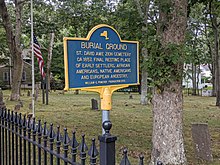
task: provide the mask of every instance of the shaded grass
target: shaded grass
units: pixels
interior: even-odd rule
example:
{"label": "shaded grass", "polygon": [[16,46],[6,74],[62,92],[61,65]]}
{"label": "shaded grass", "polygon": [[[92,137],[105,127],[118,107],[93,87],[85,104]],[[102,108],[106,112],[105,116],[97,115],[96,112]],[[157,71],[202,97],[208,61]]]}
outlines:
{"label": "shaded grass", "polygon": [[[184,136],[186,153],[189,164],[209,164],[215,165],[220,164],[220,109],[215,106],[215,98],[209,97],[185,96],[184,99]],[[151,105],[143,106],[139,104],[140,95],[135,93],[133,94],[133,99],[129,99],[129,94],[119,93],[113,93],[113,108],[110,112],[110,116],[113,126],[111,130],[112,134],[117,136],[119,138],[116,142],[117,158],[117,162],[120,162],[121,157],[121,153],[124,147],[127,147],[129,151],[129,158],[133,164],[138,164],[137,158],[141,152],[145,155],[145,163],[147,164],[150,158],[151,146],[152,120]],[[91,99],[94,98],[99,100],[99,95],[91,92],[82,92],[78,95],[74,95],[72,91],[61,95],[57,92],[50,92],[49,105],[43,105],[40,96],[36,104],[36,118],[49,123],[53,123],[55,125],[59,125],[63,128],[66,127],[71,133],[71,130],[76,130],[78,139],[80,139],[81,134],[85,133],[86,135],[87,145],[91,144],[90,139],[99,135],[101,135],[101,111],[97,111],[91,110]],[[195,158],[191,133],[191,124],[196,122],[208,123],[212,142],[212,150],[214,159],[213,163],[197,161]],[[24,106],[19,112],[23,113],[23,114],[32,112],[28,108],[31,101],[31,97],[26,97],[27,91],[22,91],[23,94],[22,99]],[[7,99],[9,96],[9,91],[3,91],[4,95],[4,100],[8,109],[14,109],[14,107],[17,102],[12,102]]]}

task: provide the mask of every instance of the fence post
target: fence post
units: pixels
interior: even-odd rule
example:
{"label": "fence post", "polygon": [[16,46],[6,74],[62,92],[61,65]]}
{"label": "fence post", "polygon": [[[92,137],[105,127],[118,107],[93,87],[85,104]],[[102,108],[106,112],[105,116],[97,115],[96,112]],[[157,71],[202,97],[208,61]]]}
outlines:
{"label": "fence post", "polygon": [[112,126],[112,123],[110,121],[106,121],[104,122],[103,122],[102,126],[105,131],[105,133],[101,136],[98,137],[98,138],[100,142],[100,165],[115,165],[115,142],[117,139],[117,137],[110,134],[110,130]]}

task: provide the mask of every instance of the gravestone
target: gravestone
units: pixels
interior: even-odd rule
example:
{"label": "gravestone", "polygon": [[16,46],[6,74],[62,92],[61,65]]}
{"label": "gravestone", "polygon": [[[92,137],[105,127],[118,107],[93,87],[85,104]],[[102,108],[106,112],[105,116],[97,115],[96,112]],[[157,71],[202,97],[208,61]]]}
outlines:
{"label": "gravestone", "polygon": [[94,110],[98,110],[98,101],[95,99],[91,99],[92,108],[90,109]]}
{"label": "gravestone", "polygon": [[6,108],[5,103],[3,101],[3,93],[1,87],[0,90],[0,108],[4,108],[2,109]]}
{"label": "gravestone", "polygon": [[79,94],[79,90],[75,90],[74,93],[76,95],[78,95]]}
{"label": "gravestone", "polygon": [[207,161],[212,161],[213,159],[211,149],[211,143],[210,136],[208,128],[208,124],[204,123],[195,123],[193,124],[192,125],[192,136],[194,144],[194,148],[197,160],[198,159],[199,159]]}
{"label": "gravestone", "polygon": [[65,91],[63,90],[57,93],[60,94],[64,95],[65,93]]}
{"label": "gravestone", "polygon": [[30,91],[28,90],[27,95],[29,98],[30,94]]}
{"label": "gravestone", "polygon": [[14,112],[15,110],[15,112],[20,110],[21,106],[22,105],[19,104],[15,105]]}
{"label": "gravestone", "polygon": [[27,114],[27,119],[30,119],[28,118],[32,119],[33,118],[33,114],[32,113],[28,113],[30,114]]}
{"label": "gravestone", "polygon": [[212,96],[212,90],[202,89],[202,96]]}
{"label": "gravestone", "polygon": [[32,110],[32,103],[30,103],[29,106],[29,110]]}
{"label": "gravestone", "polygon": [[19,103],[21,106],[22,108],[23,106],[23,102],[21,101],[19,101]]}

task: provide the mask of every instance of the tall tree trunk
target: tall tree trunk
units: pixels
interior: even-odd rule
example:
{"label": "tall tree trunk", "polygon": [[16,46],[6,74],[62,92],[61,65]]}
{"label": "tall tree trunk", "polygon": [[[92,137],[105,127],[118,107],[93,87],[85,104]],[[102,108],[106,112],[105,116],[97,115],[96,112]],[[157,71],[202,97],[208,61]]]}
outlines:
{"label": "tall tree trunk", "polygon": [[[148,89],[147,79],[148,75],[146,69],[143,67],[141,70],[142,74],[141,75],[141,97],[140,101],[141,105],[147,105],[148,103],[147,93]],[[147,49],[143,48],[142,49],[142,54],[144,58],[144,62],[147,58]]]}
{"label": "tall tree trunk", "polygon": [[[143,29],[142,31],[145,37],[145,40],[144,40],[146,43],[142,45],[147,45],[147,41],[148,25],[148,14],[149,10],[150,0],[147,0],[145,6],[145,11],[143,11],[141,5],[140,0],[135,0],[138,11],[138,12],[144,23],[146,27],[141,28]],[[142,68],[141,71],[141,95],[140,104],[145,105],[147,105],[148,101],[147,94],[148,90],[148,86],[147,80],[148,76],[147,71],[145,68]],[[148,55],[148,51],[146,47],[143,47],[142,49],[143,63],[146,62]]]}
{"label": "tall tree trunk", "polygon": [[186,163],[186,159],[184,151],[183,133],[182,120],[183,117],[182,112],[182,88],[181,90],[182,82],[174,82],[168,87],[166,87],[162,93],[155,92],[152,100],[153,106],[153,135],[152,139],[153,145],[152,156],[151,160],[153,165],[159,160],[163,162],[163,164],[182,164]]}
{"label": "tall tree trunk", "polygon": [[210,5],[210,10],[211,16],[212,28],[214,35],[214,46],[215,62],[215,83],[216,99],[216,106],[219,106],[220,108],[220,65],[219,48],[219,32],[218,27],[219,29],[218,25],[216,13],[215,8],[216,7],[214,3],[213,4],[211,0]]}
{"label": "tall tree trunk", "polygon": [[140,104],[143,105],[147,105],[148,103],[147,93],[148,89],[147,82],[147,72],[143,67],[141,71],[142,72],[141,77],[141,95]]}
{"label": "tall tree trunk", "polygon": [[13,100],[19,100],[20,98],[20,92],[21,82],[23,67],[23,63],[22,52],[20,47],[21,31],[21,18],[22,6],[22,2],[19,0],[15,0],[16,23],[15,28],[15,33],[12,32],[14,31],[12,25],[12,24],[10,20],[10,17],[8,13],[6,5],[4,0],[0,0],[0,12],[5,30],[6,31],[7,41],[12,59],[12,65],[13,63],[12,70],[12,82],[11,95],[10,99]]}
{"label": "tall tree trunk", "polygon": [[214,31],[215,41],[215,49],[216,61],[215,59],[216,63],[215,75],[215,79],[216,85],[215,83],[216,90],[215,88],[216,92],[216,106],[219,106],[220,108],[220,64],[219,49],[219,39],[218,35],[218,31],[217,27]]}
{"label": "tall tree trunk", "polygon": [[[214,55],[211,41],[209,39],[207,27],[208,23],[207,22],[203,25],[206,25],[204,26],[206,39],[207,40],[207,44],[210,56],[211,60],[212,58],[212,63],[208,65],[212,75],[211,84],[212,82],[212,96],[216,96],[215,85],[215,64],[216,66],[215,59],[215,55]],[[209,19],[208,13],[207,15],[206,13],[206,18]],[[206,7],[207,9],[207,6]]]}
{"label": "tall tree trunk", "polygon": [[[220,64],[219,49],[219,36],[218,36],[219,34],[217,26],[214,29],[213,27],[214,32],[215,40],[214,38],[215,42],[215,56],[216,58],[215,59],[216,63],[215,67],[216,65],[215,72],[215,83],[216,99],[216,106],[220,106]],[[217,22],[216,18],[215,21]]]}
{"label": "tall tree trunk", "polygon": [[[153,126],[152,147],[151,164],[155,165],[158,160],[162,161],[164,165],[165,164],[175,164],[175,165],[187,163],[184,147],[182,119],[183,102],[182,89],[182,80],[181,76],[177,76],[175,80],[171,80],[169,84],[164,82],[162,88],[156,87],[154,91],[152,100],[153,108]],[[166,47],[170,44],[180,45],[184,44],[186,27],[187,15],[187,0],[172,0],[170,1],[166,1],[165,8],[172,8],[172,10],[166,10],[161,3],[165,3],[165,1],[160,1],[159,12],[159,19],[157,33],[162,47]],[[173,65],[174,64],[167,63],[167,65],[171,65],[171,67],[175,67],[175,70],[172,70],[171,75],[173,77],[183,72],[183,60],[179,60],[177,64]],[[183,59],[181,52],[179,52],[179,59]]]}
{"label": "tall tree trunk", "polygon": [[193,86],[192,91],[192,95],[194,95],[195,97],[196,93],[196,64],[192,63],[192,84]]}
{"label": "tall tree trunk", "polygon": [[215,56],[212,50],[211,44],[209,41],[208,48],[209,46],[209,51],[211,55],[212,62],[210,66],[209,64],[209,68],[211,72],[212,76],[211,80],[212,86],[212,96],[215,97],[216,95],[216,87],[215,76],[216,74],[215,73],[216,69],[215,65],[216,67]]}
{"label": "tall tree trunk", "polygon": [[50,71],[52,58],[52,54],[54,39],[54,35],[55,37],[54,33],[51,33],[50,36],[50,43],[48,51],[47,66],[47,76],[48,78],[47,79],[48,83],[47,81],[48,87],[49,92],[51,89],[50,85],[50,81],[51,77],[50,76]]}
{"label": "tall tree trunk", "polygon": [[[196,87],[197,91],[197,95],[201,95],[200,94],[199,84],[201,84],[201,72],[200,67],[200,63],[199,61],[198,67],[197,78]],[[197,71],[197,68],[196,69]]]}
{"label": "tall tree trunk", "polygon": [[212,66],[210,70],[211,70],[212,78],[211,77],[212,89],[212,96],[215,97],[216,95],[216,88],[215,83],[216,85],[215,80],[215,66],[214,62],[212,62]]}

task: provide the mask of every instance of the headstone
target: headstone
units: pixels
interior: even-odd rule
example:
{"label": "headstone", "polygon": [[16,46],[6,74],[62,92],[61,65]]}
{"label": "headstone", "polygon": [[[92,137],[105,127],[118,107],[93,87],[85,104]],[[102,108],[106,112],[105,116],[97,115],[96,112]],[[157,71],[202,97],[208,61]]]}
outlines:
{"label": "headstone", "polygon": [[3,109],[6,107],[4,102],[3,101],[3,93],[1,87],[0,90],[0,108],[4,108]]}
{"label": "headstone", "polygon": [[30,94],[30,91],[28,90],[27,95],[29,98]]}
{"label": "headstone", "polygon": [[14,112],[15,110],[15,112],[20,110],[21,106],[22,105],[19,104],[15,105]]}
{"label": "headstone", "polygon": [[95,99],[91,99],[92,109],[93,110],[98,110],[98,101]]}
{"label": "headstone", "polygon": [[64,95],[65,93],[65,91],[63,90],[57,93],[60,94]]}
{"label": "headstone", "polygon": [[212,96],[212,90],[202,89],[202,96]]}
{"label": "headstone", "polygon": [[33,116],[32,112],[31,114],[30,112],[27,116],[27,120],[29,117],[31,119]]}
{"label": "headstone", "polygon": [[79,94],[79,90],[75,90],[74,93],[76,95],[78,95]]}
{"label": "headstone", "polygon": [[23,102],[21,101],[19,101],[19,103],[21,106],[22,108],[23,106]]}
{"label": "headstone", "polygon": [[211,149],[211,143],[210,136],[208,128],[208,124],[204,123],[194,123],[196,124],[192,124],[192,136],[194,144],[194,148],[196,156],[197,159],[201,159],[207,161],[212,161],[213,159]]}
{"label": "headstone", "polygon": [[30,103],[29,106],[29,110],[32,110],[32,103]]}

